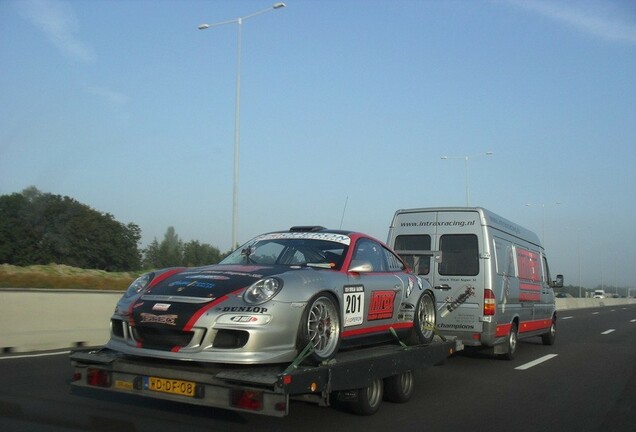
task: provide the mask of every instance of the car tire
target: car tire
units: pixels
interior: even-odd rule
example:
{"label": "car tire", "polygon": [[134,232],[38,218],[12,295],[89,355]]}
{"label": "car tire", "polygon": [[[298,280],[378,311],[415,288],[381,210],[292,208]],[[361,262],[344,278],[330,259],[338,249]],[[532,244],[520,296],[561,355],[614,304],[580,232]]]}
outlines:
{"label": "car tire", "polygon": [[350,406],[353,413],[363,416],[369,416],[375,414],[379,408],[383,398],[383,380],[379,378],[375,378],[368,387],[362,388],[357,390],[357,397],[355,401],[352,401]]}
{"label": "car tire", "polygon": [[434,328],[436,324],[436,308],[434,296],[430,291],[425,291],[419,298],[415,309],[414,326],[411,337],[409,341],[411,345],[420,344],[430,344],[435,336]]}
{"label": "car tire", "polygon": [[340,343],[341,323],[339,315],[339,309],[333,296],[326,293],[321,293],[310,300],[307,305],[302,315],[297,340],[297,348],[300,353],[310,342],[314,348],[309,355],[310,359],[317,363],[330,359],[337,353]]}
{"label": "car tire", "polygon": [[541,336],[543,345],[553,345],[555,341],[556,333],[556,316],[552,317],[551,323],[549,331]]}
{"label": "car tire", "polygon": [[384,399],[391,402],[398,403],[404,403],[409,401],[414,391],[414,376],[413,372],[409,370],[401,374],[391,376],[384,379]]}
{"label": "car tire", "polygon": [[508,336],[506,342],[506,352],[500,356],[506,360],[513,360],[516,352],[518,341],[518,327],[516,322],[513,322],[511,325]]}

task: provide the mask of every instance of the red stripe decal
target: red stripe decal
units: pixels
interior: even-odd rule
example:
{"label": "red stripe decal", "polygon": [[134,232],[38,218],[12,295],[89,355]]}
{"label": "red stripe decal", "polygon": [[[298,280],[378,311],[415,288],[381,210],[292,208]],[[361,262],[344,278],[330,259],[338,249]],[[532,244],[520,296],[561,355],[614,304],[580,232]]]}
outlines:
{"label": "red stripe decal", "polygon": [[[519,329],[519,333],[534,331],[544,329],[548,329],[551,325],[551,319],[545,319],[543,320],[538,320],[532,321],[522,322]],[[502,337],[508,335],[510,331],[512,324],[502,324],[497,326],[496,331],[496,337]]]}
{"label": "red stripe decal", "polygon": [[219,298],[207,304],[194,313],[190,319],[183,328],[183,331],[190,331],[198,319],[207,311],[213,307],[223,302],[229,298],[229,296],[235,295],[243,290],[242,288]]}
{"label": "red stripe decal", "polygon": [[177,273],[181,272],[186,269],[185,267],[181,267],[179,268],[172,269],[170,270],[165,272],[158,275],[153,279],[149,285],[149,287],[153,287],[154,286],[160,282]]}
{"label": "red stripe decal", "polygon": [[379,333],[384,331],[388,331],[391,327],[397,330],[411,328],[413,327],[413,322],[406,322],[402,323],[398,323],[390,325],[385,325],[362,329],[355,329],[351,330],[343,331],[341,335],[343,338],[368,334],[373,333]]}

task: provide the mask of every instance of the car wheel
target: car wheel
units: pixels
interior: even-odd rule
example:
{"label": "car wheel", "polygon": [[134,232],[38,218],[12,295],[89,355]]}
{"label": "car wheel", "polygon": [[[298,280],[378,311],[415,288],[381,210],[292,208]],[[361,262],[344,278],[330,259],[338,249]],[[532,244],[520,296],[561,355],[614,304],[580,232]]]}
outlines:
{"label": "car wheel", "polygon": [[415,310],[414,325],[414,329],[410,340],[411,344],[427,344],[431,343],[435,335],[434,328],[436,321],[436,310],[434,297],[428,290],[422,294],[418,300]]}
{"label": "car wheel", "polygon": [[383,380],[379,378],[375,378],[368,387],[362,388],[357,390],[357,397],[355,401],[351,402],[351,409],[356,415],[370,416],[377,412],[383,398]]}
{"label": "car wheel", "polygon": [[516,322],[513,322],[510,329],[506,343],[507,349],[506,353],[502,354],[501,357],[507,360],[513,360],[515,355],[518,341],[518,328]]}
{"label": "car wheel", "polygon": [[556,331],[556,317],[553,317],[551,322],[551,326],[550,327],[549,332],[542,335],[542,343],[545,345],[553,345],[555,341]]}
{"label": "car wheel", "polygon": [[302,315],[298,338],[298,350],[301,351],[311,342],[313,349],[310,356],[314,361],[319,363],[325,360],[332,358],[338,350],[340,339],[341,327],[338,308],[335,301],[331,295],[323,293],[313,298],[308,304]]}
{"label": "car wheel", "polygon": [[384,379],[384,398],[391,402],[400,403],[404,403],[411,399],[414,389],[414,376],[412,371],[407,371],[401,374],[388,377]]}

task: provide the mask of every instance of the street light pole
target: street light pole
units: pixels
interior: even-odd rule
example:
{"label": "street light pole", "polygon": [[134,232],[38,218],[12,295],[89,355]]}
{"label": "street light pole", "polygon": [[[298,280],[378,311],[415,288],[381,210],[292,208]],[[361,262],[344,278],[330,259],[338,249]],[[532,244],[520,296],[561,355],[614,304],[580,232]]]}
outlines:
{"label": "street light pole", "polygon": [[[545,208],[546,204],[544,203],[542,204],[540,204],[540,205],[542,209],[542,236],[541,240],[544,247],[545,247]],[[533,207],[533,204],[526,204],[527,207]],[[562,203],[560,202],[555,202],[554,205],[559,205]]]}
{"label": "street light pole", "polygon": [[469,160],[472,159],[483,156],[489,156],[493,155],[493,152],[489,151],[483,154],[472,156],[466,155],[461,157],[457,157],[441,156],[441,159],[445,160],[454,159],[463,159],[465,162],[465,186],[466,206],[467,208],[470,204],[469,178]]}
{"label": "street light pole", "polygon": [[232,216],[232,239],[231,250],[238,246],[237,240],[238,220],[238,202],[239,168],[240,124],[241,69],[242,45],[242,30],[243,22],[248,19],[271,11],[286,7],[285,3],[280,2],[274,4],[270,7],[236,19],[228,20],[209,24],[205,23],[198,26],[198,30],[205,30],[210,28],[228,24],[237,24],[237,54],[236,77],[235,104],[234,150],[233,163],[233,193]]}

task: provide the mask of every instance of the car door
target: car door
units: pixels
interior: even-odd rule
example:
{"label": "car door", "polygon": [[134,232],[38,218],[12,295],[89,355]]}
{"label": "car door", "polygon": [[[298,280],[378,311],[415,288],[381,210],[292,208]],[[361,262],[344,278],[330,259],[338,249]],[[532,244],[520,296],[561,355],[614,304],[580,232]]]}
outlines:
{"label": "car door", "polygon": [[383,326],[391,324],[396,319],[403,295],[404,287],[403,279],[396,276],[393,267],[389,267],[386,255],[387,249],[378,242],[368,238],[359,238],[355,245],[353,253],[349,266],[349,285],[344,288],[343,314],[344,330],[344,335],[351,334],[346,331],[356,329],[355,335],[387,331]]}

